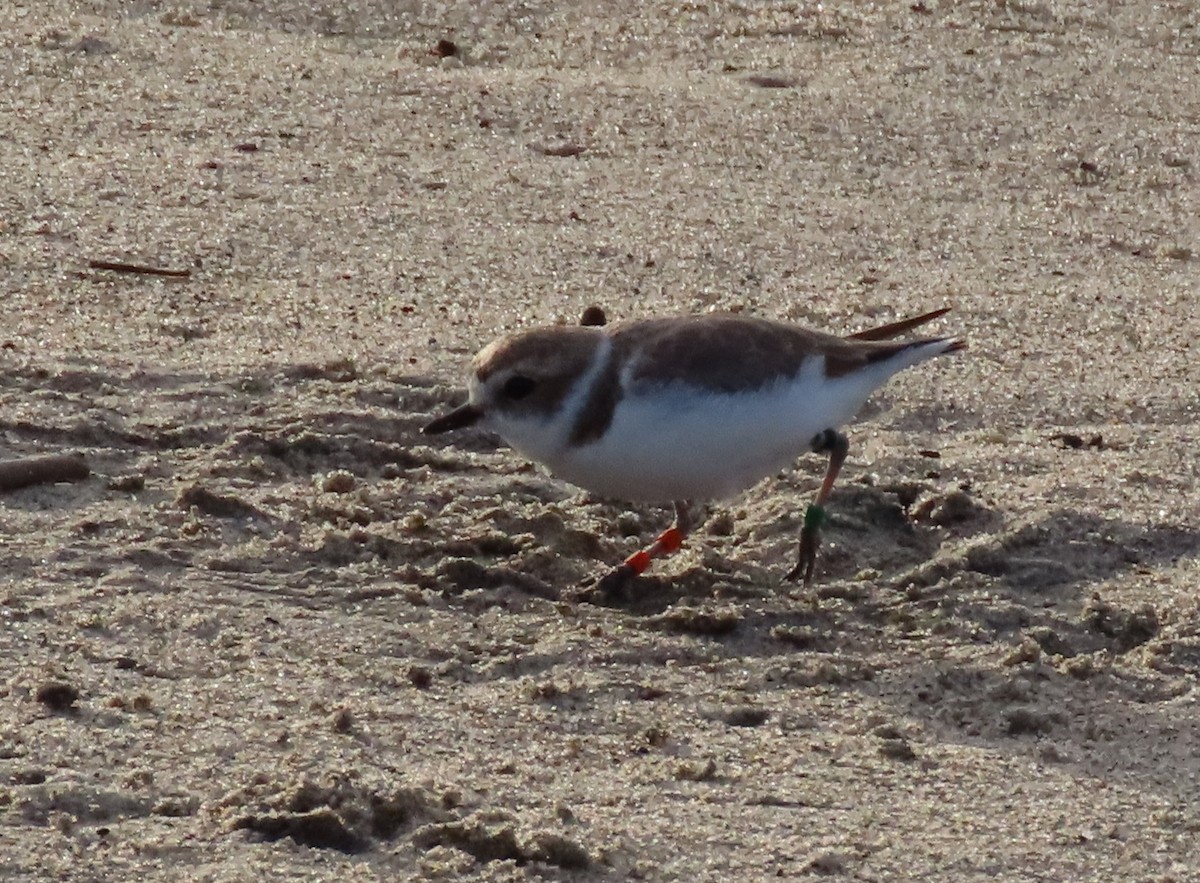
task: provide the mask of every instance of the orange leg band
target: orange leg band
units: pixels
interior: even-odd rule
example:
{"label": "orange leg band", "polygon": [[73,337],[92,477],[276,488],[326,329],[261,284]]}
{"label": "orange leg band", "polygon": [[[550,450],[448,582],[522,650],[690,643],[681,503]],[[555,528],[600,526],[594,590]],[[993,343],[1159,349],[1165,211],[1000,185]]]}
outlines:
{"label": "orange leg band", "polygon": [[636,576],[645,572],[649,567],[652,559],[650,553],[646,550],[641,550],[627,557],[624,563],[626,567],[630,568]]}
{"label": "orange leg band", "polygon": [[633,571],[636,576],[646,572],[654,558],[664,557],[678,550],[682,545],[684,538],[683,532],[676,527],[672,526],[661,533],[650,546],[631,555],[625,560],[624,565]]}
{"label": "orange leg band", "polygon": [[656,550],[660,551],[663,556],[677,551],[682,545],[684,538],[683,533],[676,527],[672,526],[664,531],[657,539],[654,544]]}

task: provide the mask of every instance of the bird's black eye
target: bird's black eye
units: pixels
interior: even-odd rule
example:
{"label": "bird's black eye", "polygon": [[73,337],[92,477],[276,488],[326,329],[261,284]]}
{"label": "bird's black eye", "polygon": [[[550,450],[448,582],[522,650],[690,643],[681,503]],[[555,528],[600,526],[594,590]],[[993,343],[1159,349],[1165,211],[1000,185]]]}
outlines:
{"label": "bird's black eye", "polygon": [[505,382],[502,388],[502,392],[505,397],[512,400],[519,400],[525,398],[533,392],[537,384],[532,378],[520,375],[514,375]]}

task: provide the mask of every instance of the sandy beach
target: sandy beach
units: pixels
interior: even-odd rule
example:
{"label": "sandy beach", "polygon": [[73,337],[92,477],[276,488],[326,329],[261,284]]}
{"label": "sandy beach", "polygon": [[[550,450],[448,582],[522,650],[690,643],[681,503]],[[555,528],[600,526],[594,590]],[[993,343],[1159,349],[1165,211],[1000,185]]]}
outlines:
{"label": "sandy beach", "polygon": [[[54,0],[0,5],[0,459],[82,454],[88,477],[0,492],[0,877],[15,880],[543,880],[1200,881],[1200,359],[1200,10],[1192,2],[562,3]],[[621,602],[599,603],[579,589],[665,527],[671,508],[596,499],[545,474],[482,430],[427,438],[419,428],[462,401],[469,357],[498,334],[577,319],[593,303],[616,319],[732,310],[845,334],[948,305],[931,332],[963,338],[970,349],[898,375],[847,429],[851,447],[812,584],[786,584],[805,508],[825,472],[819,456],[705,511],[697,533]]]}

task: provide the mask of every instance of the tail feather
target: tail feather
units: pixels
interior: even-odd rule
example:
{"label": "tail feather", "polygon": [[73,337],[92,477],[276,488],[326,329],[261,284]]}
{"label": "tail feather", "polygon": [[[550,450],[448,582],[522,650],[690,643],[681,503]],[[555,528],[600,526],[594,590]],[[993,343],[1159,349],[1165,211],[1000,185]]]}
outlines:
{"label": "tail feather", "polygon": [[966,348],[965,342],[951,338],[928,338],[910,341],[894,342],[857,341],[844,343],[839,350],[825,352],[825,375],[832,378],[850,375],[872,366],[880,366],[883,371],[879,378],[885,378],[903,369],[943,354],[957,352]]}
{"label": "tail feather", "polygon": [[881,346],[868,352],[866,359],[867,364],[889,363],[894,372],[934,357],[963,350],[966,346],[964,341],[951,338],[929,338]]}

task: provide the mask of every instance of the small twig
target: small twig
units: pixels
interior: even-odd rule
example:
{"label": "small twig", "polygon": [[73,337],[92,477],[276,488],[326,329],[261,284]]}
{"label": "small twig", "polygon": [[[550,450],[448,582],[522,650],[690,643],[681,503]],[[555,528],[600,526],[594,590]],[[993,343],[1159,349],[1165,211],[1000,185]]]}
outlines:
{"label": "small twig", "polygon": [[787,76],[765,75],[751,75],[745,78],[750,84],[769,89],[785,89],[795,87],[799,82],[795,77]]}
{"label": "small twig", "polygon": [[10,491],[33,485],[84,480],[91,474],[89,468],[81,455],[44,455],[0,462],[0,491]]}
{"label": "small twig", "polygon": [[100,260],[88,260],[88,268],[116,272],[177,278],[188,278],[191,274],[190,269],[176,270],[114,261]]}
{"label": "small twig", "polygon": [[572,157],[580,155],[587,151],[587,147],[581,144],[569,142],[545,143],[538,142],[527,145],[531,150],[547,156],[556,157]]}

